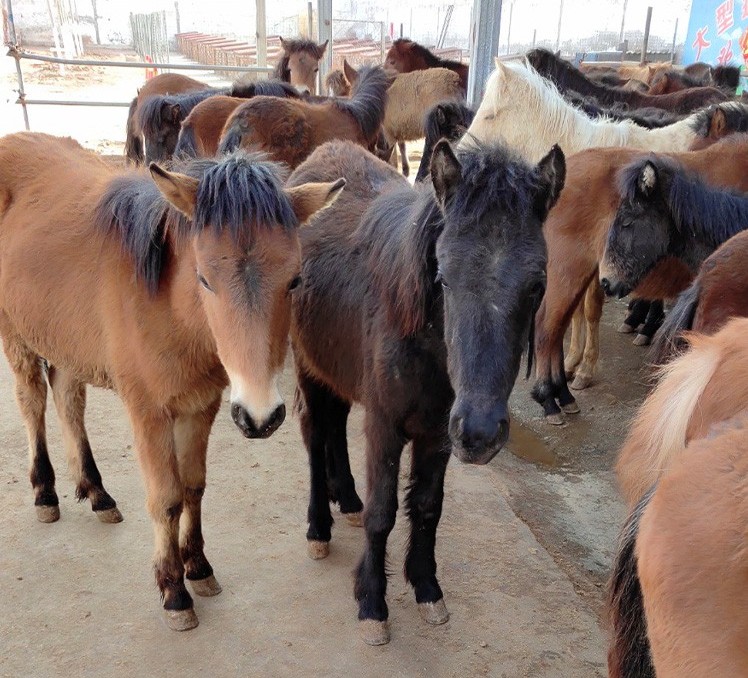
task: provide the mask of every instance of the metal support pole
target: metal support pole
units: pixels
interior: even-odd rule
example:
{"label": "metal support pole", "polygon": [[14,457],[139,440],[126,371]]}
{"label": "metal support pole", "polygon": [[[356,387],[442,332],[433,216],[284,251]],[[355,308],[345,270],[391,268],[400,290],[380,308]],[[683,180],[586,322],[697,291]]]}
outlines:
{"label": "metal support pole", "polygon": [[559,13],[557,30],[557,34],[555,50],[558,52],[560,48],[560,41],[561,31],[563,12],[564,0],[560,0]]}
{"label": "metal support pole", "polygon": [[626,9],[627,11],[628,0],[624,0],[623,5],[620,34],[619,35],[619,44],[623,44],[624,29],[625,25]]}
{"label": "metal support pole", "polygon": [[314,39],[313,12],[313,3],[309,0],[307,8],[308,28],[308,32],[307,34],[309,39]]}
{"label": "metal support pole", "polygon": [[532,48],[534,49],[536,45],[536,41],[537,29],[534,29],[533,34],[532,44]]}
{"label": "metal support pole", "polygon": [[15,28],[12,4],[12,0],[7,0],[7,16],[9,36],[11,43],[11,48],[9,54],[14,57],[16,68],[18,87],[18,101],[22,106],[25,128],[28,132],[30,128],[23,77],[18,50],[17,36]]}
{"label": "metal support pole", "polygon": [[650,31],[651,20],[652,14],[652,8],[650,5],[647,10],[646,22],[645,25],[643,42],[640,62],[642,65],[646,63],[646,55],[648,46],[648,42]]}
{"label": "metal support pole", "polygon": [[324,56],[319,65],[319,72],[320,82],[323,82],[325,77],[332,69],[333,45],[332,14],[332,0],[318,0],[317,5],[318,11],[317,20],[318,42],[321,44],[328,40],[328,45]]}
{"label": "metal support pole", "polygon": [[507,35],[507,52],[506,50],[507,55],[510,54],[510,42],[512,22],[513,8],[514,4],[514,0],[510,0],[510,9],[508,26]]}
{"label": "metal support pole", "polygon": [[675,53],[676,42],[679,22],[679,18],[676,18],[675,28],[674,31],[672,44],[670,58],[671,63],[674,63]]}
{"label": "metal support pole", "polygon": [[176,32],[177,34],[181,34],[181,20],[179,8],[179,1],[175,0],[174,4],[175,10]]}
{"label": "metal support pole", "polygon": [[[267,67],[267,38],[266,15],[265,0],[256,0],[256,35],[257,65],[260,67]],[[265,76],[259,74],[258,79],[264,79]]]}
{"label": "metal support pole", "polygon": [[494,60],[499,50],[499,36],[502,0],[474,0],[471,31],[471,53],[467,96],[468,106],[477,107],[483,96],[486,82],[494,66]]}
{"label": "metal support pole", "polygon": [[93,20],[95,33],[95,37],[97,45],[101,44],[99,28],[97,6],[97,0],[91,0],[92,4]]}

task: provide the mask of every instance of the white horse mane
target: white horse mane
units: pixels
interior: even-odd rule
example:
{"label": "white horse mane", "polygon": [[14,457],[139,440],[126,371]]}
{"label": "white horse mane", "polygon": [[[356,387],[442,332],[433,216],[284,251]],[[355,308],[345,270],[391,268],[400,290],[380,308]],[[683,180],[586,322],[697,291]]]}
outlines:
{"label": "white horse mane", "polygon": [[469,147],[471,137],[480,142],[502,141],[517,151],[529,162],[538,162],[554,144],[559,144],[567,156],[591,147],[625,146],[653,151],[667,151],[674,152],[687,150],[696,137],[692,116],[662,128],[651,130],[642,127],[629,120],[617,121],[607,117],[592,119],[564,99],[554,84],[544,78],[525,61],[497,62],[497,67],[488,80],[485,95],[478,109],[475,118],[461,144]]}

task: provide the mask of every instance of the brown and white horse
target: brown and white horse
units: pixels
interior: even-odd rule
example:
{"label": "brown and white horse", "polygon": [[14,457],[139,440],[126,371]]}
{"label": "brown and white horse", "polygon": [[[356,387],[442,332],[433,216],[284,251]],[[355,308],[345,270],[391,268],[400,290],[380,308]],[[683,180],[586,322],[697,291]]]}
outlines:
{"label": "brown and white horse", "polygon": [[309,185],[283,190],[280,167],[242,153],[217,161],[195,161],[177,174],[151,164],[152,178],[141,170],[116,170],[71,139],[22,132],[0,139],[0,336],[16,381],[16,397],[27,428],[37,517],[44,523],[60,518],[54,472],[47,452],[45,418],[47,389],[42,360],[53,366],[49,376],[79,497],[87,497],[105,522],[121,519],[95,465],[83,423],[86,384],[112,388],[121,396],[130,419],[155,531],[155,572],[169,627],[179,631],[198,625],[184,576],[198,595],[215,595],[221,591],[203,549],[201,502],[205,486],[207,441],[226,386],[231,385],[231,416],[246,438],[268,437],[283,422],[286,410],[276,385],[285,358],[293,288],[298,284],[301,261],[297,226],[336,196],[344,182]]}

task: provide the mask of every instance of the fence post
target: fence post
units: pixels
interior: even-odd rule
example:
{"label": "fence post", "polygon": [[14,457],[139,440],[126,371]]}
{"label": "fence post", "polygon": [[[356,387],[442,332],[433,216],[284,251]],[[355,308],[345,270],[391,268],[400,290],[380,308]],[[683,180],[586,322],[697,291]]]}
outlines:
{"label": "fence post", "polygon": [[677,34],[678,30],[679,20],[677,17],[676,20],[672,43],[670,60],[673,65],[675,58],[675,53]]}
{"label": "fence post", "polygon": [[479,104],[483,96],[485,84],[494,66],[494,59],[498,55],[501,12],[502,0],[474,0],[471,33],[471,53],[467,95],[468,105],[475,107]]}
{"label": "fence post", "polygon": [[91,0],[92,4],[93,20],[95,33],[95,37],[97,45],[101,44],[99,28],[97,8],[97,0]]}
{"label": "fence post", "polygon": [[332,0],[318,0],[317,28],[318,34],[318,42],[321,43],[328,41],[328,47],[323,58],[320,62],[319,74],[320,82],[324,82],[324,78],[332,70],[333,56],[332,5]]}
{"label": "fence post", "polygon": [[11,42],[11,54],[14,58],[16,67],[19,99],[18,100],[21,104],[24,118],[25,128],[28,132],[30,129],[23,77],[18,50],[17,34],[15,28],[12,4],[12,0],[7,0],[7,16],[9,39]]}
{"label": "fence post", "polygon": [[313,4],[310,0],[307,5],[308,25],[308,38],[313,40],[314,36],[313,15]]}
{"label": "fence post", "polygon": [[[256,33],[257,65],[261,67],[267,66],[267,36],[266,15],[265,0],[256,0]],[[266,74],[258,74],[258,79],[266,79]]]}
{"label": "fence post", "polygon": [[181,33],[181,22],[179,8],[179,1],[175,0],[174,5],[175,9],[176,31],[177,35]]}
{"label": "fence post", "polygon": [[651,20],[652,14],[652,8],[650,5],[647,10],[646,21],[645,25],[643,42],[641,56],[640,64],[643,65],[646,63],[646,56],[648,45],[648,41],[649,37]]}

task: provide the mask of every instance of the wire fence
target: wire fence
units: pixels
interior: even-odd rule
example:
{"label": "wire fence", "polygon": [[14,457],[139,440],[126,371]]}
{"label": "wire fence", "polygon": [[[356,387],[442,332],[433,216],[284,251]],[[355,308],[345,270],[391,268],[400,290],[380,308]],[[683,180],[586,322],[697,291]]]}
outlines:
{"label": "wire fence", "polygon": [[142,61],[169,62],[170,58],[169,42],[167,29],[166,16],[164,11],[145,14],[129,14],[130,24],[134,49]]}

